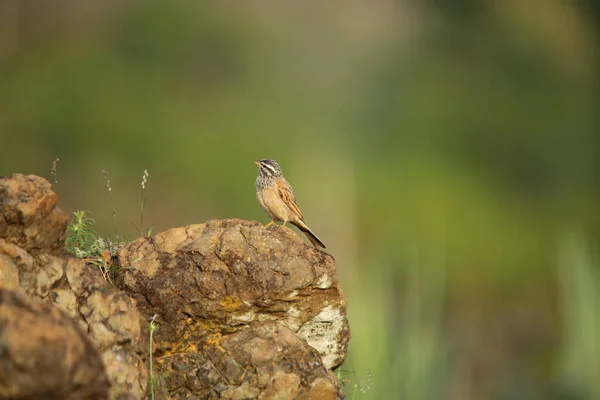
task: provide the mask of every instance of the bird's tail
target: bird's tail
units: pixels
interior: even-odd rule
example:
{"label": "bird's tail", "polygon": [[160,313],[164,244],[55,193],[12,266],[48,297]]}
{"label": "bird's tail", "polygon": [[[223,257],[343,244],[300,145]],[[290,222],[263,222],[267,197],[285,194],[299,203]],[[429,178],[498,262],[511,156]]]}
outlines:
{"label": "bird's tail", "polygon": [[326,248],[324,244],[304,223],[300,224],[296,224],[294,223],[305,235],[310,241],[313,245],[314,247],[319,248],[319,247]]}
{"label": "bird's tail", "polygon": [[309,230],[302,230],[306,237],[310,240],[314,247],[319,248],[319,246],[325,249],[326,247],[322,241],[313,233]]}

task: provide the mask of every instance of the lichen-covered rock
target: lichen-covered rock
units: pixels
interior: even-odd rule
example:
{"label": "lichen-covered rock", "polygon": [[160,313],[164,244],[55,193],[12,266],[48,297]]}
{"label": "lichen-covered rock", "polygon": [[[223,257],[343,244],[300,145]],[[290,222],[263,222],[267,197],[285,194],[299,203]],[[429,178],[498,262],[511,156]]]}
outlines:
{"label": "lichen-covered rock", "polygon": [[[275,322],[265,322],[229,335],[215,337],[203,346],[203,356],[189,356],[183,352],[164,356],[159,358],[161,368],[167,372],[166,386],[176,388],[169,396],[173,398],[186,398],[193,392],[195,398],[210,398],[239,399],[256,398],[264,400],[305,398],[334,399],[338,397],[337,380],[324,369],[319,354],[293,333],[290,329]],[[316,396],[317,391],[321,397]]]}
{"label": "lichen-covered rock", "polygon": [[109,385],[100,354],[73,320],[51,305],[19,293],[0,289],[0,398],[5,399],[108,399]]}
{"label": "lichen-covered rock", "polygon": [[338,282],[333,258],[326,253],[308,246],[290,229],[283,227],[266,228],[259,223],[233,219],[173,229],[157,234],[155,238],[141,238],[124,247],[119,256],[123,271],[119,284],[136,298],[140,310],[146,315],[157,314],[160,327],[156,335],[156,357],[159,375],[166,374],[161,387],[172,398],[289,398],[299,397],[312,398],[318,392],[324,400],[338,397],[339,383],[330,371],[344,361],[350,336],[346,315],[346,302]]}

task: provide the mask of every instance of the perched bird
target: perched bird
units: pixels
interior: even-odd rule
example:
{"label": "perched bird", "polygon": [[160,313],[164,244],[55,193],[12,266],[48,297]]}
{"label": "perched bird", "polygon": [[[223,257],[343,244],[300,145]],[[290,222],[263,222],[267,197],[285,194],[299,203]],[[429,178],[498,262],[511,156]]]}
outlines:
{"label": "perched bird", "polygon": [[300,229],[316,248],[322,247],[326,247],[323,243],[309,228],[304,221],[302,213],[296,201],[293,189],[284,177],[280,166],[273,159],[264,159],[255,161],[258,167],[258,176],[256,180],[256,192],[259,203],[272,221],[266,225],[268,227],[276,221],[283,221],[284,226],[288,221]]}

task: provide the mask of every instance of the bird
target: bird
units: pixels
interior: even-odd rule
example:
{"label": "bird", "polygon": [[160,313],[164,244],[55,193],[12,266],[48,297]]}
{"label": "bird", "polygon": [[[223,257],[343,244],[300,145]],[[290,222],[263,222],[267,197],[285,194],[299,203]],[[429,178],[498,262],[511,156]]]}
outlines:
{"label": "bird", "polygon": [[256,193],[258,201],[265,212],[272,220],[265,226],[268,227],[277,221],[283,221],[283,227],[288,221],[296,226],[310,241],[315,248],[326,248],[322,241],[314,234],[306,224],[299,206],[298,206],[293,189],[283,175],[282,170],[278,163],[272,159],[262,159],[254,162],[258,167],[258,175],[256,181]]}

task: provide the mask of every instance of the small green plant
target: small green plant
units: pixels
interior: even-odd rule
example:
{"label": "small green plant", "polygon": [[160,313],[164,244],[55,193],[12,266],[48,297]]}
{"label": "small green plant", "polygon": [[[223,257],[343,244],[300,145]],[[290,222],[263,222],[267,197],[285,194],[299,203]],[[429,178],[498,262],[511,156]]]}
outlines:
{"label": "small green plant", "polygon": [[[94,230],[95,220],[89,216],[89,212],[77,210],[73,213],[68,228],[68,236],[65,243],[66,249],[74,256],[98,267],[107,281],[114,285],[114,278],[120,267],[116,261],[116,256],[125,243],[119,233],[116,209],[112,196],[112,188],[108,171],[103,168],[103,174],[112,204],[112,214],[114,222],[115,232],[115,241],[103,238]],[[147,181],[149,174],[147,170],[144,170],[141,181],[141,192],[140,226],[133,225],[140,234],[140,236],[150,236],[152,228],[144,229],[144,213],[147,200],[145,196],[145,190]],[[56,170],[59,159],[56,159],[51,170],[51,174],[56,178]]]}
{"label": "small green plant", "polygon": [[66,250],[78,258],[83,259],[86,263],[95,265],[99,268],[103,276],[109,283],[114,284],[114,276],[118,269],[118,265],[115,261],[118,251],[124,244],[120,242],[113,242],[108,239],[103,238],[92,228],[96,221],[89,216],[87,211],[78,210],[73,213],[71,217],[71,221],[67,229],[68,236],[65,242]]}
{"label": "small green plant", "polygon": [[84,211],[78,210],[72,213],[70,222],[67,230],[69,234],[65,242],[67,251],[79,258],[84,258],[90,250],[93,244],[99,237],[98,233],[91,228],[95,223],[94,219],[88,216],[88,212]]}
{"label": "small green plant", "polygon": [[151,399],[154,400],[155,398],[155,392],[154,388],[157,382],[154,376],[153,369],[153,334],[158,330],[158,326],[155,322],[157,315],[156,313],[150,320],[149,327],[149,382]]}

